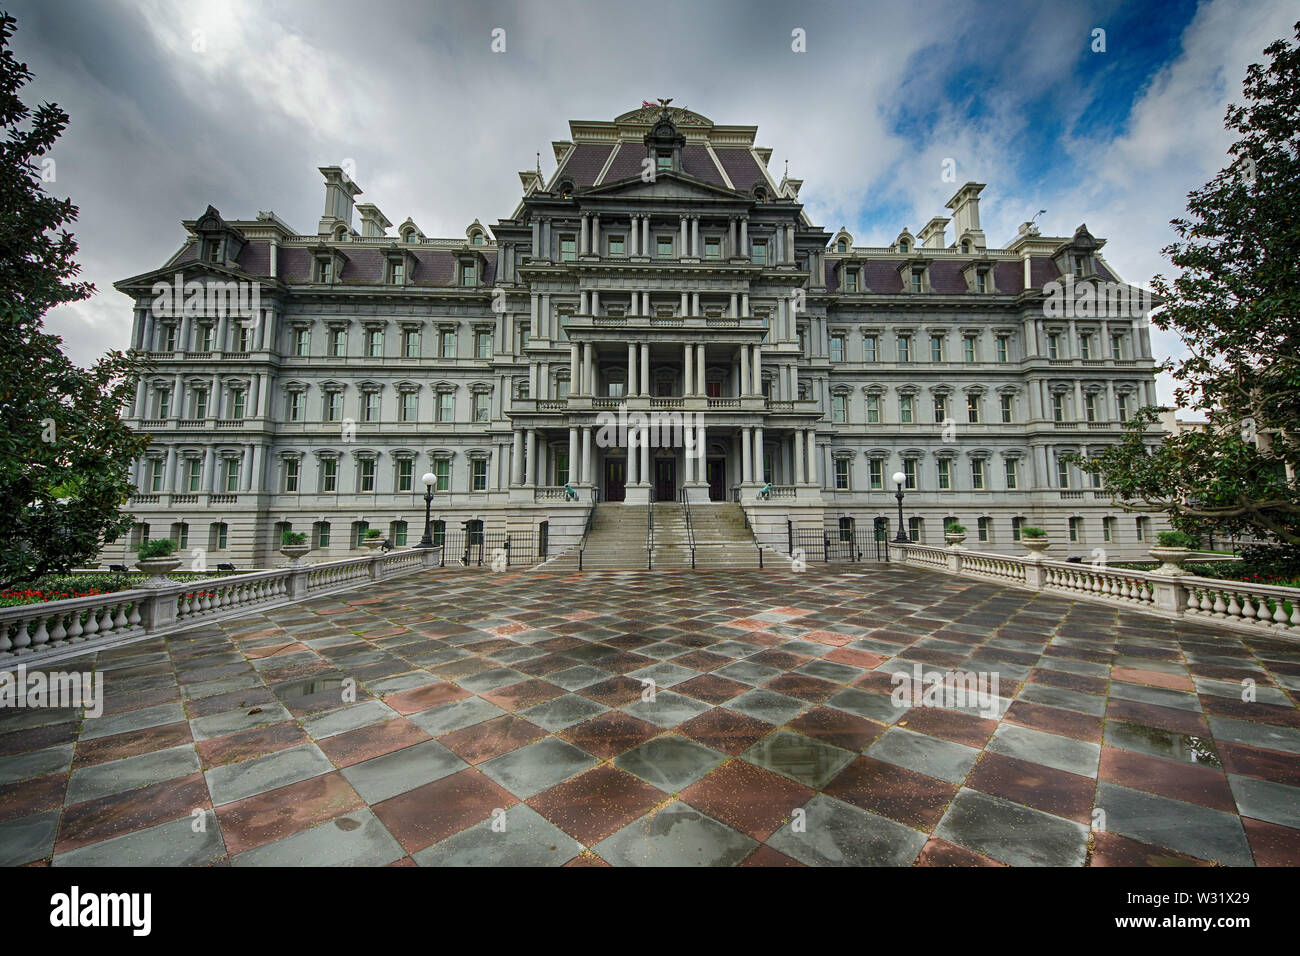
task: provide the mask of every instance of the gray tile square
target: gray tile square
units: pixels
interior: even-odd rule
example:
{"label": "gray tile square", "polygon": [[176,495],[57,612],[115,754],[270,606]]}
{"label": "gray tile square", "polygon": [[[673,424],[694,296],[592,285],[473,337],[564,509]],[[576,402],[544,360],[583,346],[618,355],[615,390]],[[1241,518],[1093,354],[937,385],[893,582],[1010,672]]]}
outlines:
{"label": "gray tile square", "polygon": [[247,850],[231,858],[231,865],[238,866],[316,867],[333,866],[384,866],[406,857],[406,852],[368,807],[338,817],[270,843]]}
{"label": "gray tile square", "polygon": [[567,694],[520,711],[518,715],[552,733],[556,732],[605,712],[611,708],[575,694]]}
{"label": "gray tile square", "polygon": [[692,740],[674,735],[667,735],[647,741],[614,759],[614,765],[669,793],[677,793],[704,776],[724,761],[725,756]]}
{"label": "gray tile square", "polygon": [[1200,859],[1215,861],[1232,866],[1250,866],[1254,861],[1241,821],[1236,815],[1137,791],[1105,782],[1100,782],[1095,806],[1104,812],[1104,829],[1142,842],[1172,849]]}
{"label": "gray tile square", "polygon": [[410,715],[406,718],[432,736],[436,737],[483,722],[506,713],[504,709],[479,697],[470,697],[440,705],[425,711]]}
{"label": "gray tile square", "polygon": [[778,726],[786,723],[798,714],[812,705],[805,701],[769,690],[760,688],[747,692],[726,702],[726,708],[753,717]]}
{"label": "gray tile square", "polygon": [[986,746],[989,751],[1085,776],[1096,777],[1100,754],[1100,745],[1005,723],[1000,725]]}
{"label": "gray tile square", "polygon": [[341,772],[357,792],[370,804],[375,804],[412,789],[437,780],[466,768],[468,764],[434,739],[426,741],[346,767]]}
{"label": "gray tile square", "polygon": [[65,803],[70,805],[195,773],[201,769],[199,759],[193,744],[188,744],[171,748],[80,768],[74,771],[69,778]]}
{"label": "gray tile square", "polygon": [[1089,830],[1084,825],[1006,800],[963,788],[954,799],[935,831],[935,836],[968,848],[1003,863],[1027,866],[1081,866],[1085,863]]}
{"label": "gray tile square", "polygon": [[519,804],[504,812],[504,827],[493,828],[494,818],[490,818],[436,844],[411,855],[420,866],[454,866],[467,867],[490,866],[561,866],[582,852],[582,845],[525,804]]}
{"label": "gray tile square", "polygon": [[661,690],[656,693],[653,700],[644,700],[639,698],[621,708],[627,713],[666,729],[674,727],[709,710],[710,706],[694,699],[668,690]]}
{"label": "gray tile square", "polygon": [[600,762],[588,753],[554,737],[549,737],[480,764],[478,769],[494,781],[521,799],[527,799]]}
{"label": "gray tile square", "polygon": [[779,852],[812,866],[909,866],[916,859],[927,840],[927,835],[904,825],[819,793],[806,804],[800,830],[795,830],[795,821],[791,820],[768,839],[767,844]]}
{"label": "gray tile square", "polygon": [[739,863],[759,845],[753,839],[678,801],[635,821],[593,847],[598,855],[615,866],[680,867],[685,866],[730,866]]}
{"label": "gray tile square", "polygon": [[979,756],[979,751],[961,744],[898,727],[892,727],[865,750],[867,756],[952,783],[962,783]]}
{"label": "gray tile square", "polygon": [[855,753],[789,730],[779,730],[756,743],[740,756],[748,762],[787,777],[816,790],[822,789],[856,757]]}
{"label": "gray tile square", "polygon": [[315,744],[308,744],[245,761],[210,769],[205,773],[214,806],[220,806],[333,771],[334,766]]}

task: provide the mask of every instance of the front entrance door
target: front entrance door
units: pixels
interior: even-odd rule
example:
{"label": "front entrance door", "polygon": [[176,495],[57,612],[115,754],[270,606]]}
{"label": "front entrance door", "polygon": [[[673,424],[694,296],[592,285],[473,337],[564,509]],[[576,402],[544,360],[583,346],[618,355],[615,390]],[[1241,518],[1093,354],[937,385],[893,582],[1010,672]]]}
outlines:
{"label": "front entrance door", "polygon": [[707,479],[709,487],[709,501],[725,501],[725,460],[721,458],[712,458],[707,460]]}
{"label": "front entrance door", "polygon": [[606,458],[605,465],[604,500],[610,502],[621,502],[625,500],[626,465],[626,458]]}
{"label": "front entrance door", "polygon": [[673,501],[676,497],[675,466],[675,460],[670,458],[655,459],[655,501]]}

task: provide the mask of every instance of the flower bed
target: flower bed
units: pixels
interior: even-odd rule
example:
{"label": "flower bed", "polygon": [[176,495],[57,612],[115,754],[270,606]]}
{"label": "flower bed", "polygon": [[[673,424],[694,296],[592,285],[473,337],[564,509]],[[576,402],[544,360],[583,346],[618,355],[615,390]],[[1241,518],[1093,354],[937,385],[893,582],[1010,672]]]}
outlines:
{"label": "flower bed", "polygon": [[[28,585],[0,591],[0,607],[24,605],[82,597],[103,595],[138,587],[150,576],[142,573],[101,572],[76,574],[48,575]],[[176,572],[167,576],[177,582],[200,581],[227,576],[233,572],[202,573],[198,572]]]}
{"label": "flower bed", "polygon": [[[1184,568],[1190,573],[1200,577],[1213,578],[1229,581],[1240,581],[1244,583],[1263,584],[1284,587],[1300,588],[1300,575],[1280,573],[1272,573],[1248,570],[1236,562],[1192,562],[1185,563]],[[1149,561],[1145,562],[1120,562],[1109,564],[1108,567],[1148,571],[1154,570],[1159,567],[1159,562]]]}

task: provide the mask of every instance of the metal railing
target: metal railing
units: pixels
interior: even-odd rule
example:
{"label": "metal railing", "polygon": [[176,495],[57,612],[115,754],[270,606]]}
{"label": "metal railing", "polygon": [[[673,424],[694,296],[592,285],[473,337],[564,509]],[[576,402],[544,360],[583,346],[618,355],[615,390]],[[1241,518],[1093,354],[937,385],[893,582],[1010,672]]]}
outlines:
{"label": "metal railing", "polygon": [[482,567],[485,563],[494,570],[515,567],[531,566],[545,559],[540,550],[539,534],[532,531],[449,531],[444,534],[440,566],[445,568],[448,558],[464,567]]}
{"label": "metal railing", "polygon": [[646,540],[647,562],[647,570],[653,570],[654,528],[654,502],[650,501],[647,506],[647,531]]}
{"label": "metal railing", "polygon": [[855,529],[851,531],[831,530],[789,529],[787,537],[791,556],[798,550],[802,550],[806,559],[832,563],[854,563],[870,560],[885,562],[889,561],[888,540],[872,530]]}
{"label": "metal railing", "polygon": [[682,489],[679,496],[683,509],[685,525],[687,532],[687,540],[691,555],[691,569],[696,569],[696,553],[694,531],[689,501],[689,497],[685,489]]}

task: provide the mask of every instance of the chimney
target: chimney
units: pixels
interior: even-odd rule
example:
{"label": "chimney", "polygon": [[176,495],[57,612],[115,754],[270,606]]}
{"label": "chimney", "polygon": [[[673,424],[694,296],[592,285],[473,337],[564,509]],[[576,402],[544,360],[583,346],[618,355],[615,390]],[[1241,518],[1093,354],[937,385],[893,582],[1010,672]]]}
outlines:
{"label": "chimney", "polygon": [[976,248],[985,248],[986,241],[980,225],[979,212],[979,196],[986,184],[967,182],[946,204],[946,208],[952,210],[954,223],[955,241],[960,241],[964,236],[971,238]]}
{"label": "chimney", "polygon": [[924,247],[931,248],[944,248],[944,242],[945,228],[950,219],[939,217],[934,217],[918,232],[918,238]]}
{"label": "chimney", "polygon": [[352,216],[354,197],[362,193],[361,188],[353,182],[342,168],[337,166],[318,168],[325,179],[325,209],[317,231],[322,235],[331,235],[340,223],[346,226],[350,233],[352,230]]}
{"label": "chimney", "polygon": [[385,237],[387,228],[393,225],[374,204],[357,204],[356,209],[361,221],[361,237]]}

